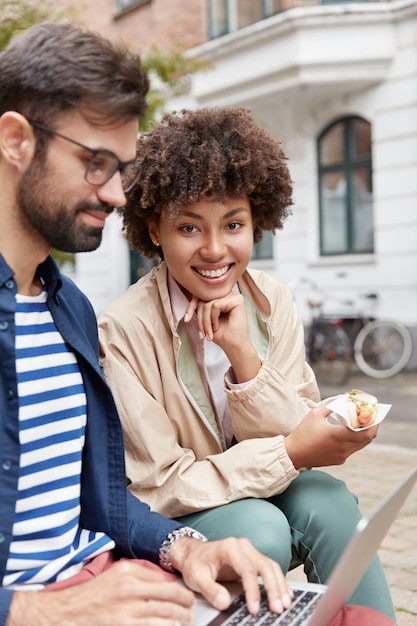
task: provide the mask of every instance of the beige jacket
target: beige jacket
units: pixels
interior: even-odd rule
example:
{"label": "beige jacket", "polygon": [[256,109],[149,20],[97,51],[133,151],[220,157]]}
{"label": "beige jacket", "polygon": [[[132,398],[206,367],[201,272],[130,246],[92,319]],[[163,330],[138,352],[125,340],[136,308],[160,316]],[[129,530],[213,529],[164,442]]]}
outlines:
{"label": "beige jacket", "polygon": [[283,491],[298,474],[286,452],[284,438],[319,400],[319,391],[311,368],[305,363],[303,329],[289,290],[264,273],[253,270],[246,271],[238,285],[246,300],[251,337],[262,359],[262,366],[257,376],[244,390],[234,391],[226,389],[236,444],[226,450],[222,450],[222,435],[181,322],[175,331],[167,284],[167,267],[162,263],[108,306],[99,319],[101,354],[106,379],[113,391],[124,429],[127,473],[130,483],[129,489],[154,509],[171,518],[217,506],[246,497],[268,497]]}

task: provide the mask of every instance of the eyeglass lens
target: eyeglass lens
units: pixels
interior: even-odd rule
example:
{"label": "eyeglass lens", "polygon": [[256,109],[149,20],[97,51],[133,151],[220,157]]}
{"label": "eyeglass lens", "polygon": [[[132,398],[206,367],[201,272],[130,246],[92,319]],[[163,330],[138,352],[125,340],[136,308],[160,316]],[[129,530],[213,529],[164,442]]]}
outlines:
{"label": "eyeglass lens", "polygon": [[141,165],[135,162],[127,164],[120,168],[120,163],[116,156],[110,154],[98,152],[90,160],[87,167],[86,176],[87,182],[94,185],[100,185],[106,183],[119,169],[122,177],[122,184],[124,192],[130,191],[137,180],[141,171]]}
{"label": "eyeglass lens", "polygon": [[134,163],[128,164],[123,168],[121,173],[122,181],[122,185],[124,192],[129,192],[133,187],[139,178],[142,171],[142,164],[135,162]]}

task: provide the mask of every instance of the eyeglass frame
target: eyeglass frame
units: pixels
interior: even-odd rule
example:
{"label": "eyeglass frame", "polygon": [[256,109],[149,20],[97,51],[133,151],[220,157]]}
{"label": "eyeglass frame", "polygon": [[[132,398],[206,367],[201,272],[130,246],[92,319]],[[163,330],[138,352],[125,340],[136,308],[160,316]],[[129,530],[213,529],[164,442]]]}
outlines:
{"label": "eyeglass frame", "polygon": [[[136,175],[131,183],[126,188],[122,187],[125,194],[129,192],[135,185],[142,171],[142,164],[137,163],[136,159],[125,162],[121,161],[113,152],[105,149],[93,149],[77,141],[72,139],[45,125],[35,121],[28,119],[29,124],[35,128],[47,133],[52,136],[56,136],[69,142],[83,149],[92,155],[87,164],[84,175],[85,180],[90,184],[97,187],[104,185],[119,171],[123,180],[123,170],[131,165],[136,165],[138,170]],[[103,155],[112,159],[117,163],[117,167],[108,175],[106,175],[103,181],[99,183],[90,181],[88,178],[89,171],[97,155]]]}

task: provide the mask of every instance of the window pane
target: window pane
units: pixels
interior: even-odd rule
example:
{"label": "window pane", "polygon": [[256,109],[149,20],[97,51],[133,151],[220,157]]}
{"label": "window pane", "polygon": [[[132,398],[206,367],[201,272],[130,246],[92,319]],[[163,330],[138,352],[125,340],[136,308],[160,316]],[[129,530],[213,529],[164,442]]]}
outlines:
{"label": "window pane", "polygon": [[352,243],[353,251],[359,253],[372,252],[374,243],[373,238],[373,207],[371,181],[369,171],[367,168],[355,170],[352,176],[352,218],[353,232]]}
{"label": "window pane", "polygon": [[252,257],[253,260],[268,259],[273,259],[273,234],[269,231],[264,231],[262,240],[254,246]]}
{"label": "window pane", "polygon": [[[250,24],[254,23],[263,19],[263,0],[237,0],[237,28],[241,28]],[[230,4],[233,5],[233,2]]]}
{"label": "window pane", "polygon": [[369,123],[364,120],[356,119],[353,125],[353,138],[352,157],[370,157],[371,153],[371,127]]}
{"label": "window pane", "polygon": [[210,37],[215,38],[257,22],[279,12],[289,7],[284,5],[286,0],[209,0],[208,4],[209,8],[210,22]]}
{"label": "window pane", "polygon": [[145,3],[145,0],[118,0],[118,8],[121,10],[125,9],[129,7]]}
{"label": "window pane", "polygon": [[210,36],[213,38],[221,36],[227,33],[228,26],[227,23],[226,0],[211,0],[210,5]]}
{"label": "window pane", "polygon": [[345,175],[341,172],[324,174],[322,178],[321,199],[321,248],[323,254],[342,254],[347,252],[348,234],[346,216],[346,180]]}
{"label": "window pane", "polygon": [[341,122],[331,127],[323,136],[320,143],[320,164],[323,166],[339,163],[343,163],[344,159],[344,124]]}
{"label": "window pane", "polygon": [[265,4],[266,8],[266,15],[269,16],[273,15],[283,10],[284,10],[283,5],[283,0],[266,0]]}

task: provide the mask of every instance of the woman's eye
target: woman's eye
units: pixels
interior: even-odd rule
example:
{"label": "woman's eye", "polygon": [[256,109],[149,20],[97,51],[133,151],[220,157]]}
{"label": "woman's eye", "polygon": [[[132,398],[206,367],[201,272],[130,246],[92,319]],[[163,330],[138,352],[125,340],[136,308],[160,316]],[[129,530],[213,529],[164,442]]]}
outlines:
{"label": "woman's eye", "polygon": [[233,222],[229,224],[228,225],[228,229],[231,230],[238,230],[241,226],[241,224],[237,222]]}
{"label": "woman's eye", "polygon": [[181,230],[187,233],[191,233],[196,231],[196,229],[193,225],[189,224],[188,224],[181,227]]}

